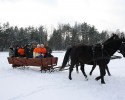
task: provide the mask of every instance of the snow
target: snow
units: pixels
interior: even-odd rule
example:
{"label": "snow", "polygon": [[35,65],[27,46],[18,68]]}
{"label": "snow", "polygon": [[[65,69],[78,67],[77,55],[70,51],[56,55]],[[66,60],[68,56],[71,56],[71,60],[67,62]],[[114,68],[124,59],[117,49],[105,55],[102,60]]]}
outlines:
{"label": "snow", "polygon": [[[0,52],[0,100],[125,100],[125,60],[124,58],[120,59],[110,60],[112,61],[108,64],[110,72],[111,72],[112,76],[108,76],[106,73],[105,80],[106,84],[102,85],[100,81],[95,81],[95,79],[99,74],[99,72],[98,65],[94,71],[92,76],[89,76],[89,71],[90,71],[92,67],[88,65],[85,65],[85,70],[88,76],[88,81],[86,80],[85,79],[80,70],[79,69],[79,74],[76,73],[75,68],[72,74],[72,76],[73,80],[69,80],[68,77],[68,70],[66,70],[61,72],[55,71],[57,72],[48,73],[50,72],[45,73],[41,73],[39,67],[28,67],[25,69],[21,68],[13,69],[10,64],[9,65],[7,60],[8,54],[8,52]],[[60,66],[63,60],[64,55],[66,51],[60,51],[58,52],[53,52],[53,55],[58,57],[58,66]],[[116,53],[116,55],[120,55],[121,56],[120,54]]]}

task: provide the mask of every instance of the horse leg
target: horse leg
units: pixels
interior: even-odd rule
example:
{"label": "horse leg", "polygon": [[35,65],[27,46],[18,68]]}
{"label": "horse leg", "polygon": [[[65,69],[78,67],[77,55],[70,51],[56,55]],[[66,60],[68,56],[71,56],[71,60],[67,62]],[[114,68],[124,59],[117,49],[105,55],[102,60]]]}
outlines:
{"label": "horse leg", "polygon": [[91,71],[90,71],[89,75],[92,75],[92,73],[96,66],[96,64],[94,64]]}
{"label": "horse leg", "polygon": [[94,79],[98,81],[100,79],[101,79],[101,70],[99,66],[100,74],[100,76],[99,76]]}
{"label": "horse leg", "polygon": [[101,80],[101,76],[99,76],[94,79],[98,81],[100,78]]}
{"label": "horse leg", "polygon": [[74,64],[72,60],[71,59],[71,64],[69,68],[69,79],[72,80],[71,74],[73,70],[75,64]]}
{"label": "horse leg", "polygon": [[108,66],[106,64],[106,69],[109,76],[111,76],[111,74],[110,74]]}
{"label": "horse leg", "polygon": [[71,74],[73,70],[73,67],[70,66],[69,71],[69,79],[72,80]]}
{"label": "horse leg", "polygon": [[79,72],[78,68],[79,64],[76,64],[76,72],[79,73]]}
{"label": "horse leg", "polygon": [[99,66],[101,70],[101,84],[105,84],[104,77],[106,73],[105,70],[106,65],[102,66],[104,65],[100,66]]}
{"label": "horse leg", "polygon": [[99,65],[100,72],[100,76],[96,77],[96,81],[97,80],[101,79],[101,84],[105,84],[104,77],[106,73],[105,70],[106,65]]}
{"label": "horse leg", "polygon": [[86,79],[87,79],[87,76],[84,69],[84,64],[81,64],[80,62],[81,68],[81,70]]}

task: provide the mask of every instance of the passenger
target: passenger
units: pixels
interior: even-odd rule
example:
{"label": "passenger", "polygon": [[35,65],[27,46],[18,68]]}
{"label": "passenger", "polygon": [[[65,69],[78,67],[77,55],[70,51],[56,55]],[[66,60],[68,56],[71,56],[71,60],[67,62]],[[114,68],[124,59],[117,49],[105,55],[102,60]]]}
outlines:
{"label": "passenger", "polygon": [[21,47],[19,47],[18,51],[19,57],[25,57],[25,53],[24,48],[22,45]]}
{"label": "passenger", "polygon": [[9,48],[9,57],[14,57],[15,56],[14,53],[14,49],[11,45]]}
{"label": "passenger", "polygon": [[41,51],[40,46],[38,43],[36,48],[34,48],[33,53],[33,58],[39,58],[40,54]]}
{"label": "passenger", "polygon": [[44,58],[46,53],[46,49],[43,44],[40,45],[41,53],[40,51],[41,55],[40,53],[42,59],[43,58]]}
{"label": "passenger", "polygon": [[26,58],[31,58],[30,55],[31,50],[29,46],[30,45],[25,45],[24,50]]}
{"label": "passenger", "polygon": [[[11,47],[10,45],[9,50],[9,57],[15,57],[15,51],[12,45]],[[12,64],[12,67],[16,67],[18,65]]]}
{"label": "passenger", "polygon": [[18,52],[19,46],[17,44],[14,49],[14,56],[17,57],[19,56]]}
{"label": "passenger", "polygon": [[31,44],[30,47],[30,56],[29,54],[30,58],[33,58],[33,52],[36,46],[35,44]]}
{"label": "passenger", "polygon": [[52,53],[52,49],[49,47],[47,41],[44,45],[45,49],[46,47],[46,52],[45,57],[52,57],[54,56],[50,53]]}

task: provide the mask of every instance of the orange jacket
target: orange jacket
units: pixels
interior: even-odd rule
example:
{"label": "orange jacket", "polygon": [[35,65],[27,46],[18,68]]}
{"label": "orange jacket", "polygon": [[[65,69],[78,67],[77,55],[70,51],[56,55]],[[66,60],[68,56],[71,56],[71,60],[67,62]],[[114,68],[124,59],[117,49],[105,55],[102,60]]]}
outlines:
{"label": "orange jacket", "polygon": [[41,49],[38,47],[36,47],[33,51],[33,57],[35,58],[40,55]]}
{"label": "orange jacket", "polygon": [[36,47],[33,52],[37,53],[41,53],[41,48],[37,47]]}
{"label": "orange jacket", "polygon": [[34,58],[42,54],[44,54],[45,56],[46,52],[46,49],[44,48],[36,47],[33,51],[33,56]]}
{"label": "orange jacket", "polygon": [[46,54],[46,48],[41,48],[41,52],[42,54]]}
{"label": "orange jacket", "polygon": [[37,53],[46,54],[46,48],[42,48],[36,47],[33,52]]}
{"label": "orange jacket", "polygon": [[25,53],[24,54],[24,49],[23,48],[19,48],[18,51],[18,52],[20,55],[24,55]]}

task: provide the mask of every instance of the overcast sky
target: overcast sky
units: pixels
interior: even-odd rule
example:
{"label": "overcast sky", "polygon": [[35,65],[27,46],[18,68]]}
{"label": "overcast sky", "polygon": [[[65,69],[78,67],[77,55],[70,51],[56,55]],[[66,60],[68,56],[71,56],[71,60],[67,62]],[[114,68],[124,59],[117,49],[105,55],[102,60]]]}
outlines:
{"label": "overcast sky", "polygon": [[50,28],[55,27],[60,23],[64,23],[65,24],[69,23],[72,25],[74,25],[76,21],[81,23],[86,22],[91,25],[93,25],[100,31],[104,30],[115,31],[116,29],[120,29],[120,31],[124,31],[125,33],[125,0],[0,0],[0,23],[2,23],[9,22],[11,26],[12,25],[15,26],[16,25],[20,27],[26,27],[30,25],[31,26],[38,27],[39,25],[43,25],[50,29]]}

